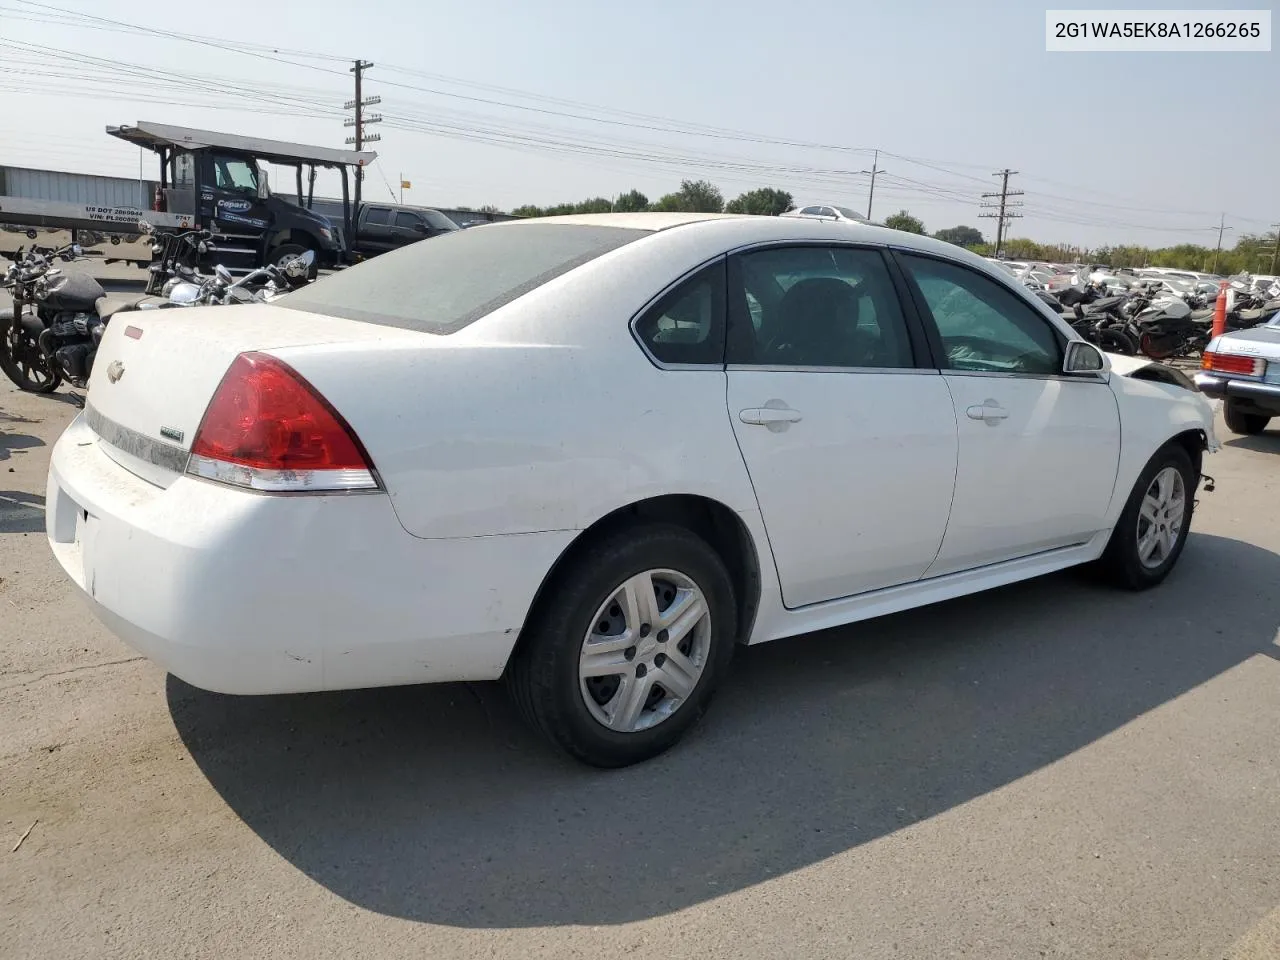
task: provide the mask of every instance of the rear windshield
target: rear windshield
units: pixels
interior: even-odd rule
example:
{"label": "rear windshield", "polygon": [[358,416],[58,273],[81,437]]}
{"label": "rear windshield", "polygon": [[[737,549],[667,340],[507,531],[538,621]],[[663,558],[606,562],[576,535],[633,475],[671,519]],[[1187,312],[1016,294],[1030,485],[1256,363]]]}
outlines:
{"label": "rear windshield", "polygon": [[453,333],[520,296],[581,265],[646,235],[650,231],[615,227],[557,224],[492,225],[450,232],[409,245],[325,277],[273,302],[281,306],[353,320],[444,335]]}

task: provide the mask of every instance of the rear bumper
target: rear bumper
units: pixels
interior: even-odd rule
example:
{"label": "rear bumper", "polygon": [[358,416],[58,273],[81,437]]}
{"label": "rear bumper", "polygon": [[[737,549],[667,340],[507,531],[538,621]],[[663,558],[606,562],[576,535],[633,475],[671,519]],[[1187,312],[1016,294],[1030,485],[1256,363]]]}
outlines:
{"label": "rear bumper", "polygon": [[1216,398],[1237,398],[1251,400],[1255,405],[1266,408],[1273,408],[1280,416],[1280,385],[1226,378],[1208,373],[1197,373],[1194,378],[1197,388],[1205,395]]}
{"label": "rear bumper", "polygon": [[539,584],[572,536],[570,531],[503,537],[425,540],[406,534],[385,495],[266,496],[183,476],[160,488],[129,473],[103,452],[97,437],[80,416],[54,445],[48,481],[46,515],[48,539],[57,559],[105,624],[128,644],[186,682],[220,693],[273,694],[442,681],[494,679],[501,674]]}

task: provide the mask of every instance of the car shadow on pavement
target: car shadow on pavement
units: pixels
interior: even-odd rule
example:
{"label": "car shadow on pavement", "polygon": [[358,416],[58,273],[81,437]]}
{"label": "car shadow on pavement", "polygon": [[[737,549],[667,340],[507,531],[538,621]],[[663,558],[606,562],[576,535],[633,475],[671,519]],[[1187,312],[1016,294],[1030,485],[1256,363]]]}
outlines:
{"label": "car shadow on pavement", "polygon": [[8,432],[0,429],[0,462],[10,460],[15,453],[20,453],[38,447],[44,446],[45,442],[38,437],[26,434]]}
{"label": "car shadow on pavement", "polygon": [[20,491],[0,490],[0,533],[21,533],[25,534],[45,532],[45,497]]}
{"label": "car shadow on pavement", "polygon": [[[613,772],[590,770],[558,757],[517,723],[497,684],[449,685],[286,697],[237,698],[205,693],[170,676],[167,691],[172,720],[195,761],[232,810],[277,853],[324,887],[362,907],[397,917],[470,928],[616,924],[666,914],[805,867],[981,796],[1062,758],[1257,654],[1275,654],[1277,616],[1271,598],[1280,576],[1280,555],[1234,540],[1193,533],[1180,565],[1162,588],[1138,594],[1108,590],[1073,574],[1058,575],[867,623],[742,650],[713,710],[680,747],[648,764]],[[1227,621],[1206,614],[1206,600],[1233,613]]]}
{"label": "car shadow on pavement", "polygon": [[1238,448],[1263,453],[1280,454],[1280,431],[1271,430],[1262,434],[1247,436],[1234,436],[1224,441],[1224,446]]}

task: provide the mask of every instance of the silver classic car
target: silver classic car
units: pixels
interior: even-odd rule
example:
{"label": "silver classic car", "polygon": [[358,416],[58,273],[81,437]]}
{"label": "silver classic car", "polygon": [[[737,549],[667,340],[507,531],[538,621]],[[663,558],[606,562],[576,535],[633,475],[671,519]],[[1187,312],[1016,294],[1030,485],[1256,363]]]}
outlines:
{"label": "silver classic car", "polygon": [[1231,332],[1212,339],[1204,351],[1201,370],[1194,378],[1198,388],[1207,396],[1223,399],[1226,425],[1234,433],[1249,435],[1261,433],[1273,417],[1280,417],[1280,313],[1265,324],[1248,329]]}

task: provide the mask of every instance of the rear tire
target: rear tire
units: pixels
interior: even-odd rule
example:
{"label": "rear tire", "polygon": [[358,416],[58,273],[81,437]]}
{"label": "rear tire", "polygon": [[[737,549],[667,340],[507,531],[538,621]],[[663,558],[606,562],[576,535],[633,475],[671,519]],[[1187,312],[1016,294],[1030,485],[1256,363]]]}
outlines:
{"label": "rear tire", "polygon": [[[601,539],[577,554],[559,571],[529,619],[504,677],[519,713],[553,743],[581,762],[603,768],[622,767],[652,758],[674,746],[703,714],[733,654],[737,627],[732,582],[721,558],[707,543],[683,527],[665,523],[631,526]],[[653,607],[623,599],[627,585],[637,582],[653,584]],[[674,690],[678,681],[685,684],[685,694],[679,697],[662,687],[666,677]],[[603,669],[586,667],[593,658],[611,657]],[[637,691],[633,711],[626,713],[626,693]],[[702,600],[703,617],[690,602]],[[663,628],[668,613],[674,620]]]}
{"label": "rear tire", "polygon": [[[1147,589],[1163,581],[1175,565],[1184,547],[1190,526],[1199,479],[1187,451],[1177,444],[1169,444],[1159,450],[1145,467],[1134,486],[1097,567],[1104,580],[1116,586],[1133,590]],[[1168,509],[1175,501],[1181,504],[1176,517],[1170,518]]]}
{"label": "rear tire", "polygon": [[1227,427],[1234,433],[1242,435],[1256,435],[1262,433],[1269,424],[1271,417],[1262,414],[1243,412],[1235,401],[1227,400],[1225,404],[1224,417]]}

